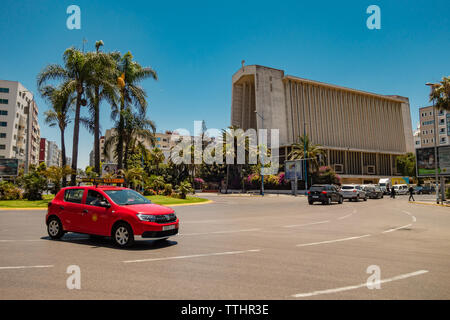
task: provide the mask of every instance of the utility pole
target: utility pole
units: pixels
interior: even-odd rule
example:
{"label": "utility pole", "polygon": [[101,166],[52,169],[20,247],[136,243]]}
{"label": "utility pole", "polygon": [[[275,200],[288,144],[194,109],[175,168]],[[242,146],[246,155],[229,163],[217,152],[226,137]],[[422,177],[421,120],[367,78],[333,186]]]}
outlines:
{"label": "utility pole", "polygon": [[[261,167],[261,191],[260,193],[263,197],[264,195],[264,173],[263,169],[264,161],[263,161],[264,157],[264,153],[262,153],[262,157],[263,159],[261,159],[262,166]],[[264,126],[264,117],[261,115],[255,110],[255,112],[261,119],[261,127],[263,130]]]}
{"label": "utility pole", "polygon": [[[433,112],[434,132],[434,150],[435,158],[434,156],[435,166],[435,183],[436,199],[436,203],[439,204],[439,194],[438,173],[438,162],[437,141],[437,127],[436,112],[435,108],[434,99],[432,100],[433,104]],[[435,84],[427,82],[426,85],[430,87],[432,92],[433,92],[433,88]]]}

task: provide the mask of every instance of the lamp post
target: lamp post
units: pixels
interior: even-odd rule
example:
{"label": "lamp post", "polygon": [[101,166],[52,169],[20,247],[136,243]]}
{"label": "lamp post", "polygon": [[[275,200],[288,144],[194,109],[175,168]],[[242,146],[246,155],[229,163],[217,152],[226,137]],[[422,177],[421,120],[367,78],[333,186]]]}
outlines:
{"label": "lamp post", "polygon": [[[261,191],[260,193],[263,197],[264,195],[264,179],[263,166],[263,162],[265,161],[261,161],[262,165],[261,170]],[[264,128],[264,117],[261,115],[255,110],[255,113],[260,117],[262,122],[261,123],[261,128]],[[264,153],[263,152],[262,157],[264,157]]]}
{"label": "lamp post", "polygon": [[[434,150],[435,158],[434,156],[435,166],[435,181],[436,199],[436,203],[439,204],[439,198],[438,177],[438,164],[437,143],[437,132],[436,115],[434,103],[434,99],[432,100],[433,104],[433,112],[434,132]],[[427,82],[426,85],[430,87],[431,91],[433,91],[433,86],[434,88],[435,84]]]}

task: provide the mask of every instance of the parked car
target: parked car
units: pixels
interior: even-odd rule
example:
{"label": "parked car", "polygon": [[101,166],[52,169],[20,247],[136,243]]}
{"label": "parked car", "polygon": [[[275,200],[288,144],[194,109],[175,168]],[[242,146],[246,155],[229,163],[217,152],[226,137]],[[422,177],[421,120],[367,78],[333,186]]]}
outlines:
{"label": "parked car", "polygon": [[405,195],[407,194],[409,189],[408,185],[404,184],[398,184],[393,186],[394,189],[396,194],[399,195]]}
{"label": "parked car", "polygon": [[364,190],[366,194],[369,199],[380,199],[384,197],[384,193],[379,186],[373,185],[364,185],[362,186],[363,192]]}
{"label": "parked car", "polygon": [[344,199],[348,199],[350,201],[359,201],[359,199],[364,199],[362,200],[367,201],[367,196],[366,194],[362,189],[360,185],[351,184],[353,185],[343,185],[341,188],[341,195],[342,195]]}
{"label": "parked car", "polygon": [[416,186],[414,189],[414,193],[417,194],[430,194],[435,193],[435,189],[434,187],[426,186]]}
{"label": "parked car", "polygon": [[49,236],[53,239],[59,239],[67,232],[73,232],[112,237],[113,241],[120,247],[127,247],[133,245],[134,237],[139,235],[143,238],[147,238],[155,240],[165,239],[178,233],[179,221],[174,211],[170,208],[155,204],[137,192],[128,188],[107,186],[79,186],[77,187],[69,187],[61,189],[52,201],[48,205],[48,212],[46,216],[46,223]]}
{"label": "parked car", "polygon": [[333,202],[337,202],[342,205],[343,198],[338,189],[333,185],[313,185],[308,192],[308,204],[312,205],[316,202],[320,202],[323,204],[330,204]]}

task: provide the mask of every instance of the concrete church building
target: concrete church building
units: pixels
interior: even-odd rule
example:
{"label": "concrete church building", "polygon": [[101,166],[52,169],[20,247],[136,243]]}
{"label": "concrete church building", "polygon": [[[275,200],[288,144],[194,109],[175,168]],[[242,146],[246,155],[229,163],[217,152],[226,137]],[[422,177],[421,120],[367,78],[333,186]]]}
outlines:
{"label": "concrete church building", "polygon": [[[281,70],[255,65],[241,67],[232,77],[232,101],[231,124],[246,130],[250,128],[257,129],[280,129],[280,164],[283,164],[291,150],[292,143],[296,143],[305,130],[312,143],[322,145],[326,152],[326,164],[334,168],[344,183],[377,183],[379,178],[398,175],[395,166],[396,157],[414,150],[409,101],[406,97],[381,95],[319,82],[287,75]],[[256,110],[261,117],[257,116]]]}

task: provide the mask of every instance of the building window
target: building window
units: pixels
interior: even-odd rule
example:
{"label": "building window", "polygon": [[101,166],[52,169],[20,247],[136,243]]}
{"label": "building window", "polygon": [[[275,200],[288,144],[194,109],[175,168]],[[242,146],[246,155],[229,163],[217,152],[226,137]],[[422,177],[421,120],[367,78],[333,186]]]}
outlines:
{"label": "building window", "polygon": [[0,144],[0,150],[5,150],[6,149],[6,145],[2,144]]}
{"label": "building window", "polygon": [[443,137],[440,139],[440,143],[443,144],[447,143],[446,142],[446,138],[444,137]]}
{"label": "building window", "polygon": [[8,115],[8,111],[6,110],[0,110],[0,115],[7,116]]}
{"label": "building window", "polygon": [[6,133],[0,133],[0,138],[6,138]]}
{"label": "building window", "polygon": [[8,99],[0,99],[0,104],[8,104]]}
{"label": "building window", "polygon": [[445,128],[440,128],[440,133],[443,134],[445,133]]}
{"label": "building window", "polygon": [[0,127],[6,127],[7,126],[7,122],[0,122]]}
{"label": "building window", "polygon": [[0,88],[0,93],[9,93],[9,88]]}
{"label": "building window", "polygon": [[440,125],[444,125],[445,123],[445,119],[440,119],[439,123]]}

